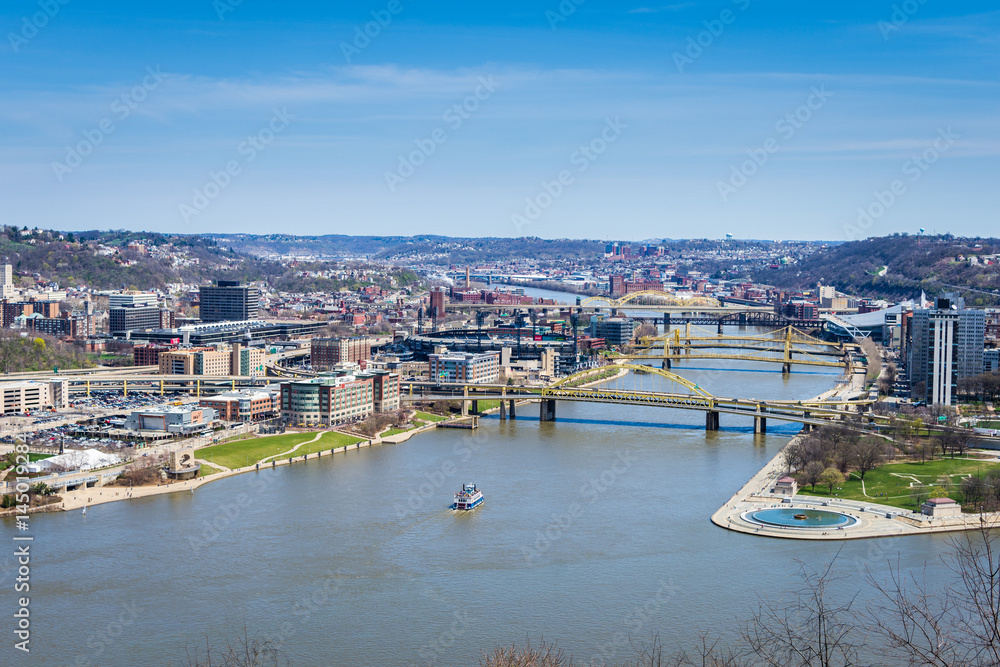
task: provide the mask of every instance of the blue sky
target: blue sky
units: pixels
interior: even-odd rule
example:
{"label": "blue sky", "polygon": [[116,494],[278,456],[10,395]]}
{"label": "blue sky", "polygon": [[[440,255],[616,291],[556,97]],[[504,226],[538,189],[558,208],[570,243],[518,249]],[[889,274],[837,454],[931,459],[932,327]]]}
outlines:
{"label": "blue sky", "polygon": [[924,1],[817,3],[734,0],[651,3],[584,0],[467,3],[384,0],[345,3],[185,0],[163,3],[69,0],[7,0],[1,12],[0,191],[3,223],[72,230],[121,228],[181,232],[417,234],[625,239],[712,237],[843,240],[920,229],[966,235],[996,234],[996,177],[1000,150],[998,60],[1000,14],[992,3]]}

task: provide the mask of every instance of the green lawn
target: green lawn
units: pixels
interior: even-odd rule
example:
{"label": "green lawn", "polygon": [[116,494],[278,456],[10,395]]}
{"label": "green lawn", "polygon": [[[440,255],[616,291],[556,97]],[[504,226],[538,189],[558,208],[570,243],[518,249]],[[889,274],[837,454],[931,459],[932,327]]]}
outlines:
{"label": "green lawn", "polygon": [[500,405],[501,401],[497,399],[498,400],[478,400],[478,408],[480,412],[484,412],[491,409],[498,408]]}
{"label": "green lawn", "polygon": [[[446,417],[425,412],[419,411],[415,413],[415,418],[428,422],[437,422],[444,421]],[[485,401],[480,403],[481,406]]]}
{"label": "green lawn", "polygon": [[[920,508],[910,495],[911,483],[924,485],[929,488],[937,485],[940,477],[947,477],[952,483],[947,487],[950,497],[961,501],[959,490],[962,479],[971,474],[980,474],[1000,464],[996,462],[967,459],[939,459],[922,463],[907,463],[889,464],[866,474],[862,492],[862,483],[856,473],[851,473],[850,478],[841,488],[835,488],[833,495],[840,498],[861,501],[870,501],[914,511]],[[804,495],[830,496],[829,487],[817,485],[814,493],[805,487],[798,492]]]}
{"label": "green lawn", "polygon": [[[228,468],[236,468],[254,464],[264,459],[284,453],[301,443],[311,441],[318,432],[306,432],[304,433],[288,433],[247,440],[237,440],[200,449],[196,452],[198,458],[211,462],[218,463]],[[299,456],[351,444],[362,439],[333,432],[328,432],[316,442],[300,447],[292,456]]]}
{"label": "green lawn", "polygon": [[326,451],[357,443],[363,441],[363,438],[358,437],[336,432],[327,432],[319,441],[302,447],[297,450],[294,455],[296,456],[308,454],[314,454],[320,451]]}
{"label": "green lawn", "polygon": [[216,468],[207,464],[202,464],[199,470],[198,477],[204,477],[220,472],[222,472],[221,469]]}
{"label": "green lawn", "polygon": [[577,387],[581,385],[600,381],[614,376],[621,372],[621,368],[613,365],[588,375],[562,384],[561,387],[568,388]]}

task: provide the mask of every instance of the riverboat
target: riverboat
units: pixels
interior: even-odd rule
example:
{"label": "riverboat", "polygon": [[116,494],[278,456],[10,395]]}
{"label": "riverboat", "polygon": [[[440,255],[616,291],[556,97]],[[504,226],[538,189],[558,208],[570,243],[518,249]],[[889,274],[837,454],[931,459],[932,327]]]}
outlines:
{"label": "riverboat", "polygon": [[454,499],[453,509],[458,510],[473,510],[485,501],[481,490],[474,484],[465,484],[460,492],[455,494]]}

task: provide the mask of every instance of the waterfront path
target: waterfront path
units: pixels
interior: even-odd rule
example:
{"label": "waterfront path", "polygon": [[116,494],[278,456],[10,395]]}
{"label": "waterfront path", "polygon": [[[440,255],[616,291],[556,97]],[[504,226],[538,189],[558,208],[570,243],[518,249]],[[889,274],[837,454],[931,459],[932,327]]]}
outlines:
{"label": "waterfront path", "polygon": [[[992,525],[1000,525],[1000,513],[974,514],[934,519],[898,508],[879,504],[813,496],[792,498],[786,503],[787,496],[775,495],[773,491],[777,479],[786,473],[785,450],[806,436],[798,434],[710,518],[714,524],[730,530],[763,536],[790,539],[823,540],[857,539],[970,530],[980,527],[983,520]],[[855,525],[844,529],[788,528],[761,525],[743,518],[746,512],[773,507],[830,510],[851,516],[859,520]],[[856,373],[849,382],[821,395],[819,400],[842,393],[846,397],[864,391],[864,373]]]}

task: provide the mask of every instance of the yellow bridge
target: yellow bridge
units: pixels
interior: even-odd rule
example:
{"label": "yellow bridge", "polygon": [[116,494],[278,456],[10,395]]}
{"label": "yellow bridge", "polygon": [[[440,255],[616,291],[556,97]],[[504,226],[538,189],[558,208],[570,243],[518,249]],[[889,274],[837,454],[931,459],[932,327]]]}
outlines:
{"label": "yellow bridge", "polygon": [[[670,369],[673,363],[684,359],[691,360],[714,359],[781,363],[784,372],[790,372],[793,364],[829,367],[843,367],[850,370],[852,362],[852,353],[859,349],[854,344],[833,343],[816,338],[790,326],[767,335],[751,336],[709,335],[692,335],[691,325],[687,324],[683,333],[679,328],[666,335],[642,339],[633,352],[608,355],[614,359],[644,361],[660,361],[665,369]],[[710,352],[714,349],[735,350],[749,350],[763,354],[749,354],[745,352]]]}
{"label": "yellow bridge", "polygon": [[[572,375],[546,387],[520,387],[501,385],[472,385],[460,383],[402,382],[405,401],[462,400],[464,413],[471,407],[476,413],[479,401],[500,401],[501,418],[515,415],[517,400],[532,399],[539,401],[541,421],[555,420],[555,406],[558,401],[592,402],[674,408],[706,412],[706,430],[718,430],[720,413],[752,417],[756,433],[765,433],[767,419],[802,423],[808,428],[834,422],[854,423],[861,418],[873,424],[882,418],[867,413],[866,409],[873,402],[869,399],[853,400],[797,401],[765,400],[716,397],[700,386],[667,370],[643,365],[617,364],[606,368],[631,371],[636,387],[630,389],[618,387],[610,388],[581,386],[593,377],[594,371],[588,370]],[[659,380],[648,384],[662,384],[664,379],[678,387],[678,391],[663,391],[642,387],[646,374]]]}

